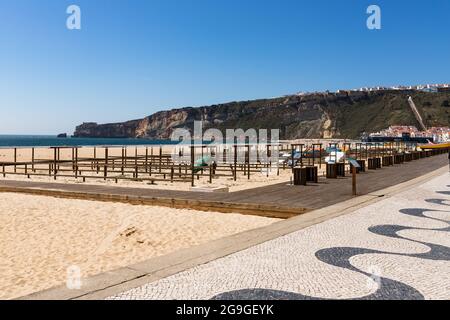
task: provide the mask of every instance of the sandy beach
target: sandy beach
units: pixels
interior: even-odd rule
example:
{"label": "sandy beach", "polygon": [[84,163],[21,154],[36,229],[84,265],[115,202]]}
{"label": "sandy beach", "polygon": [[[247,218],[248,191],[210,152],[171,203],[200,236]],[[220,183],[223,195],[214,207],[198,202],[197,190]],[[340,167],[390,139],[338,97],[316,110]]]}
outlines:
{"label": "sandy beach", "polygon": [[98,202],[16,194],[0,193],[0,294],[0,299],[12,299],[65,283],[69,266],[76,266],[80,268],[82,277],[93,275],[172,252],[223,237],[270,224],[278,220],[273,219],[235,214],[226,214],[146,206],[134,206],[126,204]]}

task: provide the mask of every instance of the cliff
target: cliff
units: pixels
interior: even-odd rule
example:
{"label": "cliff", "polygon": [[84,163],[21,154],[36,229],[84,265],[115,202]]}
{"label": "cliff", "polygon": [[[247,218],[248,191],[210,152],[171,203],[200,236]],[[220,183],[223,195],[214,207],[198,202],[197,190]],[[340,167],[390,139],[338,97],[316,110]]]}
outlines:
{"label": "cliff", "polygon": [[418,125],[417,121],[408,104],[408,97],[412,96],[426,126],[450,126],[450,92],[430,93],[414,91],[388,91],[380,92],[319,93],[300,96],[296,95],[270,99],[234,102],[195,108],[190,107],[159,112],[142,119],[110,124],[84,123],[76,128],[74,137],[85,137],[120,138],[126,137],[154,139],[169,139],[174,129],[179,128],[193,129],[194,120],[202,120],[204,129],[212,127],[223,130],[228,128],[257,129],[264,128],[268,129],[279,128],[281,139],[306,138],[357,138],[364,132],[375,132],[393,125]]}

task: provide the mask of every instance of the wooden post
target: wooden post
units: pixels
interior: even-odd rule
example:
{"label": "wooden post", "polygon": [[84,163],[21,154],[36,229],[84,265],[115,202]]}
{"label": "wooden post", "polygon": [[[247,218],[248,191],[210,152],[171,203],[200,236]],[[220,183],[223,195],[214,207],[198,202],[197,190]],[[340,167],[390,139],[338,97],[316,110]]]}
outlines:
{"label": "wooden post", "polygon": [[303,144],[300,144],[300,165],[303,169],[303,164],[304,166],[303,162],[304,146]]}
{"label": "wooden post", "polygon": [[312,151],[312,164],[314,167],[315,163],[315,146],[317,145],[313,144],[312,147],[313,148]]}
{"label": "wooden post", "polygon": [[125,152],[124,147],[122,147],[121,154],[121,174],[123,177],[124,173],[124,168]]}
{"label": "wooden post", "polygon": [[72,158],[71,156],[72,162],[72,171],[75,171],[75,159],[74,161],[75,157],[74,152],[74,147],[71,148],[71,152]]}
{"label": "wooden post", "polygon": [[295,166],[294,163],[294,146],[292,143],[291,148],[291,167],[293,173],[293,171]]}
{"label": "wooden post", "polygon": [[319,169],[321,169],[322,165],[322,148],[323,146],[320,142],[319,147]]}
{"label": "wooden post", "polygon": [[32,170],[34,173],[35,169],[34,171],[35,167],[34,169],[35,165],[34,166],[35,158],[35,149],[33,146],[32,151]]}
{"label": "wooden post", "polygon": [[161,173],[162,167],[162,146],[160,146],[159,151],[159,173]]}
{"label": "wooden post", "polygon": [[75,170],[78,171],[78,147],[76,147],[75,150]]}
{"label": "wooden post", "polygon": [[204,146],[202,142],[201,149],[201,157],[202,161],[201,172],[202,176],[204,171],[203,169],[204,149],[205,146]]}
{"label": "wooden post", "polygon": [[17,169],[17,164],[16,166],[17,160],[17,148],[14,148],[14,173],[16,173]]}
{"label": "wooden post", "polygon": [[259,145],[258,143],[256,150],[256,169],[260,160],[258,159],[260,159],[259,154]]}
{"label": "wooden post", "polygon": [[148,170],[148,147],[146,147],[145,156],[145,171],[147,174]]}
{"label": "wooden post", "polygon": [[194,165],[195,159],[195,154],[194,156],[195,149],[193,145],[191,145],[191,186],[194,187],[195,183]]}
{"label": "wooden post", "polygon": [[74,151],[73,165],[74,167],[75,173],[75,177],[77,180],[78,176],[78,147],[76,147]]}
{"label": "wooden post", "polygon": [[57,170],[57,149],[55,146],[54,151],[54,161],[53,170],[54,176],[54,180],[56,180]]}
{"label": "wooden post", "polygon": [[104,171],[104,179],[106,182],[107,177],[108,165],[108,148],[105,148],[105,156]]}
{"label": "wooden post", "polygon": [[138,150],[136,146],[135,148],[135,164],[136,178],[138,178]]}
{"label": "wooden post", "polygon": [[237,179],[237,146],[235,143],[234,148],[234,171],[233,169],[234,177],[234,181],[238,180]]}
{"label": "wooden post", "polygon": [[248,169],[247,167],[248,180],[250,180],[250,145],[248,145],[247,148],[248,150],[247,161]]}
{"label": "wooden post", "polygon": [[58,162],[57,167],[58,165],[58,172],[60,168],[60,147],[58,147],[57,150],[58,150],[57,153]]}

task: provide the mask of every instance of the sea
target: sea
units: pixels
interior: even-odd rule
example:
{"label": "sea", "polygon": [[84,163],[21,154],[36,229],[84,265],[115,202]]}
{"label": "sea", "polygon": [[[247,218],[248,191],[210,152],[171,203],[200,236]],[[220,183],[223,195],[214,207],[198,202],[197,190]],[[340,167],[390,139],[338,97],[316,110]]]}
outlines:
{"label": "sea", "polygon": [[174,144],[176,143],[169,140],[155,140],[143,139],[121,138],[75,138],[71,137],[63,138],[58,138],[57,136],[43,135],[0,135],[0,148],[13,147],[40,147],[63,146],[132,146],[151,145]]}

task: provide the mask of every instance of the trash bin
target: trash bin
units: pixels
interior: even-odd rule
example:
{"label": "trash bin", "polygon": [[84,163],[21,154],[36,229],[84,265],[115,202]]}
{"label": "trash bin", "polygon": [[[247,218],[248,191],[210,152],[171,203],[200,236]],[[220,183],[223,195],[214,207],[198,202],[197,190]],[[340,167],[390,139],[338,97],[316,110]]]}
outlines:
{"label": "trash bin", "polygon": [[306,176],[307,182],[311,182],[318,183],[318,167],[314,166],[307,166],[306,169]]}
{"label": "trash bin", "polygon": [[306,186],[307,184],[307,170],[306,168],[296,167],[294,168],[293,169],[294,181],[294,185],[301,185]]}
{"label": "trash bin", "polygon": [[395,164],[402,164],[404,161],[404,155],[402,154],[397,154],[396,156],[395,154],[394,163]]}
{"label": "trash bin", "polygon": [[361,168],[360,167],[359,172],[365,172],[366,170],[366,161],[364,160],[357,160],[357,161],[359,164]]}
{"label": "trash bin", "polygon": [[326,178],[331,179],[337,179],[337,167],[335,163],[327,163],[326,170]]}
{"label": "trash bin", "polygon": [[345,177],[345,163],[336,163],[336,166],[337,176],[341,177]]}
{"label": "trash bin", "polygon": [[371,170],[375,170],[377,169],[377,165],[376,160],[375,158],[369,158],[368,161],[368,169]]}
{"label": "trash bin", "polygon": [[382,159],[377,157],[378,158],[374,158],[375,160],[375,164],[377,169],[381,169],[382,167]]}
{"label": "trash bin", "polygon": [[386,167],[388,166],[392,166],[393,164],[393,157],[391,156],[384,156],[382,161],[382,165]]}

